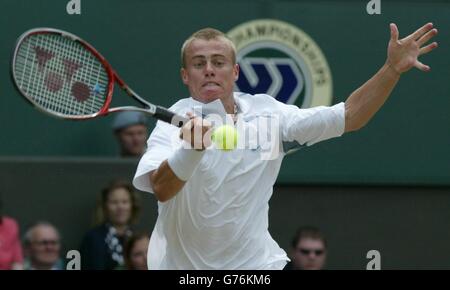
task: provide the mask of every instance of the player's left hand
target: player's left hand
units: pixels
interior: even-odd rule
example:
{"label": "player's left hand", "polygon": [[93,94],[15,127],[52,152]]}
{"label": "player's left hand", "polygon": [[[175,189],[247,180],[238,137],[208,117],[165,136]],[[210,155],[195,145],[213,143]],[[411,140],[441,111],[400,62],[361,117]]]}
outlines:
{"label": "player's left hand", "polygon": [[409,70],[413,67],[415,67],[423,71],[429,71],[430,67],[417,60],[419,56],[430,52],[438,46],[437,42],[425,45],[428,41],[438,33],[437,29],[433,28],[433,23],[428,23],[420,28],[415,32],[404,38],[399,40],[399,32],[396,24],[392,23],[390,24],[391,34],[391,38],[388,47],[388,51],[387,64],[393,68],[396,72],[400,74]]}

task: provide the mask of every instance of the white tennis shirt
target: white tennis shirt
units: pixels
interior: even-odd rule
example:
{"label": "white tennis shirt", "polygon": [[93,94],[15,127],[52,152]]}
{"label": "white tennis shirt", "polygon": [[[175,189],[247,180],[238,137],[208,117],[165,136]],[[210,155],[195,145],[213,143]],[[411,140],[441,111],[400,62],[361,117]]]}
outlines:
{"label": "white tennis shirt", "polygon": [[[207,149],[193,175],[173,198],[163,203],[158,202],[158,218],[151,236],[148,253],[148,264],[150,269],[282,269],[289,260],[285,252],[273,239],[268,230],[268,221],[269,201],[285,153],[282,146],[272,159],[261,158],[261,145],[251,149],[239,149],[225,152],[217,149]],[[343,102],[330,107],[323,106],[306,109],[284,104],[267,95],[252,95],[234,92],[234,97],[239,109],[239,117],[248,127],[258,120],[275,116],[279,118],[279,131],[272,133],[272,140],[280,135],[280,142],[295,142],[301,145],[311,145],[320,141],[340,136],[344,133],[345,121],[345,107]],[[133,183],[138,190],[153,192],[149,179],[149,173],[159,167],[161,163],[169,158],[177,148],[174,144],[179,142],[179,128],[159,121],[148,140],[148,148],[139,163]],[[169,109],[182,115],[200,106],[208,110],[225,112],[219,99],[206,105],[191,98],[185,98],[176,103]]]}

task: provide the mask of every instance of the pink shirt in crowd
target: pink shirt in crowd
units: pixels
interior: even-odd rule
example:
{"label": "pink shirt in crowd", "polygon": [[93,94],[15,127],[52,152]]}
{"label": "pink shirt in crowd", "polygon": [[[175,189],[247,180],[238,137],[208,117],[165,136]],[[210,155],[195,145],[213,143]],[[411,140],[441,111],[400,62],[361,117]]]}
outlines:
{"label": "pink shirt in crowd", "polygon": [[3,216],[1,220],[0,227],[0,270],[8,270],[12,268],[13,263],[23,263],[23,257],[21,245],[19,237],[19,228],[17,223],[13,218]]}

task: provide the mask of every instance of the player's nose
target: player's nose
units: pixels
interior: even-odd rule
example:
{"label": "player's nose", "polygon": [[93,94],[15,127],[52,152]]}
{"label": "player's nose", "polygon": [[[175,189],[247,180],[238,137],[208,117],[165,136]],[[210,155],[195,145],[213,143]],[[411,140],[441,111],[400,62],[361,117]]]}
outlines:
{"label": "player's nose", "polygon": [[214,75],[214,71],[212,63],[208,61],[205,66],[205,75],[209,76]]}

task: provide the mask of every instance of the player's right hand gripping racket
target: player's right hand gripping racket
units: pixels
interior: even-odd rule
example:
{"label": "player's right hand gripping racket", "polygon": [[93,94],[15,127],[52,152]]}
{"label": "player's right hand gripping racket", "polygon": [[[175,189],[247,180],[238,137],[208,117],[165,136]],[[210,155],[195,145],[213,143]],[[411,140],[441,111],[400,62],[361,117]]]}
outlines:
{"label": "player's right hand gripping racket", "polygon": [[[37,28],[28,31],[19,37],[14,52],[12,63],[12,74],[15,85],[22,95],[37,108],[46,113],[61,118],[79,120],[89,119],[120,111],[138,111],[147,113],[158,119],[172,124],[181,127],[188,119],[178,115],[162,107],[149,103],[137,95],[117,74],[103,56],[85,41],[70,33],[52,28]],[[109,108],[112,98],[115,81],[130,96],[140,103],[142,107],[129,106]]]}

